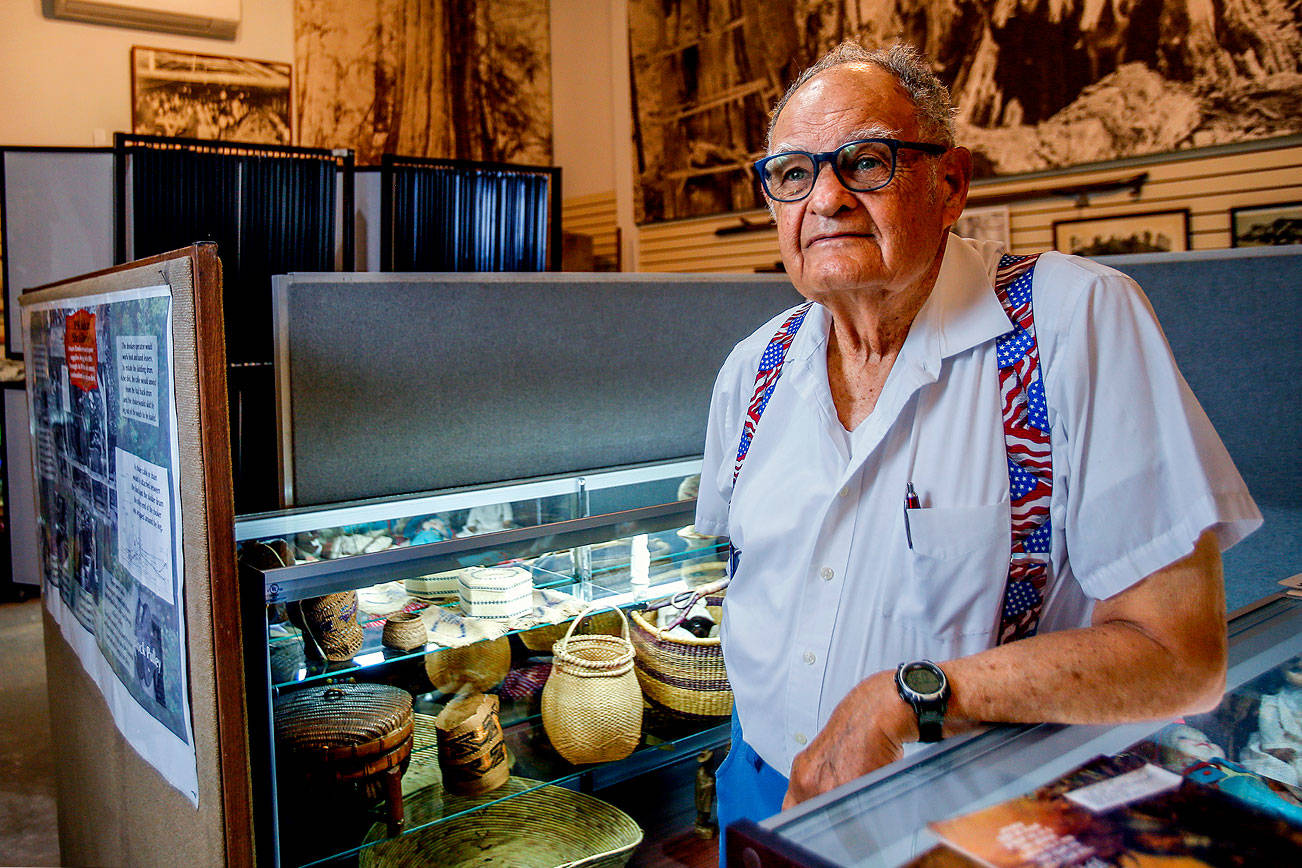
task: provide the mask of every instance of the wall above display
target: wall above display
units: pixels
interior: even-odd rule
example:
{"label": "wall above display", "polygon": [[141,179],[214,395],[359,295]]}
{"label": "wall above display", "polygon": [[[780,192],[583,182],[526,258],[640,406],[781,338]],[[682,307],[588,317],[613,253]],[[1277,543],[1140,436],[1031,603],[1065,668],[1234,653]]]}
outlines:
{"label": "wall above display", "polygon": [[286,145],[293,144],[291,105],[292,64],[134,46],[131,50],[132,84],[132,127],[134,134]]}
{"label": "wall above display", "polygon": [[845,38],[874,48],[901,38],[924,50],[954,94],[959,142],[973,149],[978,178],[1014,175],[1285,136],[1302,132],[1302,23],[1282,0],[1247,0],[1229,5],[1186,0],[1029,0],[1016,4],[938,0],[692,0],[628,0],[637,171],[636,220],[642,223],[746,210],[762,206],[748,163],[763,152],[768,109],[798,72]]}
{"label": "wall above display", "polygon": [[359,165],[378,165],[383,154],[546,165],[552,162],[549,0],[294,0],[295,54],[300,74],[295,86],[301,145],[353,148]]}

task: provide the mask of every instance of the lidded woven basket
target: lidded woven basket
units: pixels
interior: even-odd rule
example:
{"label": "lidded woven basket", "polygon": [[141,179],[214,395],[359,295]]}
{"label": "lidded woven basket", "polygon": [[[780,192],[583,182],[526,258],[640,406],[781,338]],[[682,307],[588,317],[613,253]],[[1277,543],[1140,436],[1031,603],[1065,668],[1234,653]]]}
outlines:
{"label": "lidded woven basket", "polygon": [[[312,686],[277,697],[274,709],[274,733],[280,764],[305,786],[322,782],[332,787],[346,785],[360,787],[362,792],[383,792],[386,803],[388,827],[396,833],[404,821],[400,779],[410,758],[414,729],[411,696],[403,689],[383,684],[345,684]],[[322,790],[308,787],[303,792],[319,798],[329,798],[334,789]]]}
{"label": "lidded woven basket", "polygon": [[412,699],[407,691],[389,684],[347,684],[314,686],[279,696],[275,703],[275,737],[278,747],[295,758],[328,764],[334,761],[364,758],[385,753],[407,742],[409,748],[412,731]]}
{"label": "lidded woven basket", "polygon": [[591,609],[575,619],[564,637],[553,645],[553,666],[543,691],[541,709],[544,729],[556,750],[568,761],[575,764],[612,761],[627,757],[640,741],[643,709],[642,694],[633,671],[634,649],[628,637],[628,621],[617,608],[623,635],[574,635],[574,630]]}

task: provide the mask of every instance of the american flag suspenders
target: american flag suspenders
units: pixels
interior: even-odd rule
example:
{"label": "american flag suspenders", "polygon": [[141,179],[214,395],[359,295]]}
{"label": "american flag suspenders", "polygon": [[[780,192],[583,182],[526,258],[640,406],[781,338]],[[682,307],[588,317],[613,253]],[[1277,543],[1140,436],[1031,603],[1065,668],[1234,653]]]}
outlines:
{"label": "american flag suspenders", "polygon": [[[1047,407],[1035,334],[1031,288],[1036,255],[1020,257],[1004,255],[999,263],[994,289],[1014,328],[996,339],[996,348],[1011,502],[1011,555],[1001,607],[998,644],[1034,635],[1042,609],[1047,582],[1051,540],[1050,507],[1053,479]],[[756,374],[754,392],[748,405],[733,470],[734,486],[757,430],[757,426],[780,377],[785,357],[812,304],[806,301],[784,321],[765,348]],[[730,575],[734,574],[741,552],[730,549]]]}

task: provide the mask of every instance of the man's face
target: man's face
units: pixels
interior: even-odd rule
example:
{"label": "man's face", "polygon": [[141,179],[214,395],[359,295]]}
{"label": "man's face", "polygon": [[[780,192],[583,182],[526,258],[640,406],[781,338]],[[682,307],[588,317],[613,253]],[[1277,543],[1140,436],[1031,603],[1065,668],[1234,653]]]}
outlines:
{"label": "man's face", "polygon": [[[805,199],[792,203],[772,202],[783,263],[796,286],[805,296],[820,301],[838,293],[865,289],[897,293],[917,286],[938,270],[946,232],[962,210],[967,184],[962,172],[967,153],[954,149],[937,158],[913,150],[899,149],[894,178],[882,189],[860,194],[845,189],[827,164],[820,165],[814,188]],[[873,65],[848,65],[833,68],[810,80],[792,96],[780,114],[773,131],[771,154],[791,150],[827,152],[857,138],[886,137],[922,142],[915,106],[890,73]]]}

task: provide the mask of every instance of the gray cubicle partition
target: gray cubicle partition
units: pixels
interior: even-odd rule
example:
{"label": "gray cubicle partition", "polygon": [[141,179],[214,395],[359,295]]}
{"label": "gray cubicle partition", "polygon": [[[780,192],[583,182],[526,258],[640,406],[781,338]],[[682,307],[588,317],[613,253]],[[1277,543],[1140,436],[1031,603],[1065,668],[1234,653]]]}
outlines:
{"label": "gray cubicle partition", "polygon": [[720,364],[737,341],[800,299],[784,275],[514,274],[293,274],[274,278],[282,483],[287,505],[310,505],[472,485],[700,455],[711,388]]}
{"label": "gray cubicle partition", "polygon": [[1228,601],[1231,611],[1278,590],[1277,580],[1302,572],[1302,244],[1282,247],[1253,247],[1223,250],[1099,257],[1102,262],[1134,277],[1148,295],[1184,376],[1221,437],[1267,521],[1263,527],[1225,555],[1225,570]]}
{"label": "gray cubicle partition", "polygon": [[114,265],[113,176],[113,150],[108,148],[4,148],[0,150],[0,187],[3,191],[5,318],[6,351],[9,358],[21,357],[23,351],[18,296],[25,289]]}

